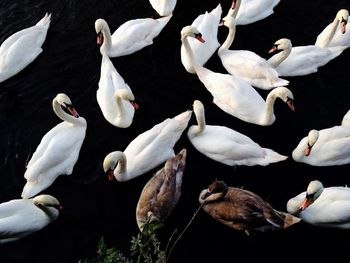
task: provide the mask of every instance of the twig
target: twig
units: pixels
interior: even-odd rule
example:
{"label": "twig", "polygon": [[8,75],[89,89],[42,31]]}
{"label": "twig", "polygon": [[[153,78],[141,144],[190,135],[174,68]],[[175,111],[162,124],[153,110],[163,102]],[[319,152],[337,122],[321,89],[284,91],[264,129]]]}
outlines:
{"label": "twig", "polygon": [[193,221],[200,210],[202,208],[203,204],[201,204],[194,214],[189,222],[178,237],[175,241],[171,247],[169,251],[169,253],[165,261],[165,263],[167,262],[172,252],[172,251],[177,243],[180,239],[184,233],[188,228]]}
{"label": "twig", "polygon": [[169,239],[166,247],[164,251],[166,252],[164,253],[166,253],[173,238],[177,232],[177,229],[175,229]]}

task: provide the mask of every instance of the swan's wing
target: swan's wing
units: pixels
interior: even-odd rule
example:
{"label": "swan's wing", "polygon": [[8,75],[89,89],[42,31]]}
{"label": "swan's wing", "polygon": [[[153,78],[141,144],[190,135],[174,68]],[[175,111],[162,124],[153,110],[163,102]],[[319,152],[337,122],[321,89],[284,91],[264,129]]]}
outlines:
{"label": "swan's wing", "polygon": [[23,29],[17,32],[10,36],[1,44],[0,49],[0,54],[3,54],[7,50],[16,42],[22,37],[27,34],[31,32],[32,28],[32,27],[24,29]]}
{"label": "swan's wing", "polygon": [[141,134],[138,135],[127,147],[124,152],[128,157],[128,155],[126,154],[130,153],[130,156],[134,156],[134,154],[141,152],[149,145],[150,145],[161,132],[164,127],[170,122],[170,118],[167,118],[162,122],[154,126],[149,130],[146,131]]}
{"label": "swan's wing", "polygon": [[199,71],[197,71],[198,75],[203,83],[212,95],[214,103],[220,107],[224,111],[245,121],[260,120],[261,115],[264,111],[265,102],[255,89],[245,82],[228,74],[224,74],[211,72],[207,74],[201,75]]}
{"label": "swan's wing", "polygon": [[155,9],[159,15],[164,16],[170,15],[173,11],[175,7],[177,1],[175,0],[149,0],[154,10]]}
{"label": "swan's wing", "polygon": [[151,18],[136,19],[128,21],[123,24],[113,33],[112,37],[113,53],[119,50],[120,54],[126,55],[139,50],[145,46],[153,43],[153,39],[157,36],[172,16],[167,16],[156,20]]}
{"label": "swan's wing", "polygon": [[85,136],[85,128],[79,127],[73,127],[69,124],[63,122],[58,125],[54,134],[47,143],[47,148],[43,150],[41,155],[36,157],[37,159],[35,163],[27,168],[27,170],[25,173],[25,177],[27,180],[31,180],[40,176],[51,176],[55,177],[61,174],[70,174],[76,161],[78,157],[81,146]]}
{"label": "swan's wing", "polygon": [[[197,39],[189,38],[188,40],[193,52],[195,60],[201,65],[204,65],[209,59],[220,45],[217,39],[218,27],[221,18],[222,10],[220,3],[218,6],[209,13],[207,12],[199,16],[193,21],[192,26],[196,27],[201,33],[206,43],[200,43]],[[185,51],[183,45],[181,51],[182,57],[185,56]]]}
{"label": "swan's wing", "polygon": [[240,50],[235,50],[226,52],[221,56],[222,62],[227,71],[233,75],[235,75],[250,79],[262,78],[269,77],[267,78],[278,79],[278,72],[269,65],[268,62],[253,52]]}
{"label": "swan's wing", "polygon": [[13,67],[20,68],[18,65],[26,65],[35,59],[42,51],[40,43],[38,40],[38,36],[42,33],[38,30],[31,30],[26,34],[21,36],[14,42],[12,44],[4,53],[1,53],[0,61],[1,69],[6,70]]}
{"label": "swan's wing", "polygon": [[322,32],[318,35],[315,43],[315,46],[320,47],[325,47],[325,42],[328,41],[328,37],[327,37],[331,31],[332,29],[332,25],[330,24],[324,28]]}
{"label": "swan's wing", "polygon": [[264,158],[264,150],[257,144],[248,137],[233,130],[223,126],[215,126],[207,125],[204,131],[197,135],[190,136],[191,141],[198,150],[210,158],[228,165],[234,165],[243,163],[247,161],[252,158]]}
{"label": "swan's wing", "polygon": [[272,14],[273,14],[273,8],[281,1],[279,0],[245,0],[241,2],[241,3],[238,14],[237,13],[236,21],[237,25],[244,25],[256,22],[257,21],[261,20]]}
{"label": "swan's wing", "polygon": [[6,241],[6,239],[14,238],[15,239],[25,236],[42,228],[48,223],[49,219],[43,212],[34,205],[31,200],[13,200],[14,202],[11,201],[9,202],[12,207],[13,211],[12,215],[8,217],[2,217],[0,210],[0,243],[2,243],[1,240]]}
{"label": "swan's wing", "polygon": [[291,53],[276,69],[281,75],[286,76],[292,76],[303,75],[312,73],[317,72],[318,67],[323,66],[331,60],[341,54],[345,47],[339,47],[321,48],[311,45],[307,46],[293,47]]}
{"label": "swan's wing", "polygon": [[34,164],[44,153],[47,150],[48,146],[53,138],[54,138],[56,134],[61,128],[60,129],[61,125],[59,124],[58,124],[43,136],[39,144],[36,149],[27,165],[27,169],[28,168]]}

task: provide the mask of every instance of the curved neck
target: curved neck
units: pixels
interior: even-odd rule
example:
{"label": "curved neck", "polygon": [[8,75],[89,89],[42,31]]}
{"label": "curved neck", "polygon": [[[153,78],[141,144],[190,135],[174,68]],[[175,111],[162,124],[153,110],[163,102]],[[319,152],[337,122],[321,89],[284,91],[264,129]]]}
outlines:
{"label": "curved neck", "polygon": [[106,51],[110,50],[112,46],[112,42],[111,33],[109,28],[107,24],[102,30],[103,38],[103,42],[101,48],[101,52],[102,50]]}
{"label": "curved neck", "polygon": [[116,156],[116,157],[118,164],[115,170],[114,169],[114,174],[117,180],[123,182],[121,181],[125,181],[131,178],[127,178],[127,160],[125,154],[122,152],[118,152]]}
{"label": "curved neck", "polygon": [[263,124],[269,124],[273,122],[275,117],[274,116],[274,104],[277,97],[278,97],[276,93],[272,91],[268,94],[265,104],[265,110],[264,117],[262,121]]}
{"label": "curved neck", "polygon": [[51,220],[55,220],[57,217],[59,213],[58,209],[57,209],[53,207],[49,207],[42,205],[37,205],[37,207],[43,211],[50,219]]}
{"label": "curved neck", "polygon": [[123,115],[125,110],[124,107],[122,100],[122,98],[117,94],[116,93],[115,97],[117,112],[120,114],[118,115]]}
{"label": "curved neck", "polygon": [[185,37],[181,37],[181,40],[184,46],[185,50],[186,53],[190,60],[190,62],[195,70],[196,70],[196,66],[200,66],[199,65],[195,59],[194,60],[194,55],[191,47],[188,40],[188,36],[183,36]]}
{"label": "curved neck", "polygon": [[329,42],[330,43],[334,36],[339,23],[339,19],[336,17],[332,23],[331,22],[329,30],[326,33],[326,35],[324,39],[320,45],[319,46],[320,48],[324,48],[328,46]]}
{"label": "curved neck", "polygon": [[227,37],[225,41],[221,46],[218,51],[219,54],[224,51],[229,49],[233,42],[235,35],[236,29],[235,25],[234,27],[229,27],[229,32]]}
{"label": "curved neck", "polygon": [[61,120],[66,121],[73,124],[78,124],[79,122],[79,118],[77,118],[68,114],[65,112],[63,110],[61,106],[57,101],[55,98],[52,103],[53,109],[55,113]]}
{"label": "curved neck", "polygon": [[279,65],[288,57],[291,52],[292,48],[290,46],[289,48],[285,49],[279,53],[275,55],[268,60],[268,62],[271,66],[271,67],[275,68]]}
{"label": "curved neck", "polygon": [[200,109],[200,110],[195,111],[195,114],[197,122],[197,126],[195,126],[195,133],[200,133],[205,129],[206,123],[204,111],[204,109]]}

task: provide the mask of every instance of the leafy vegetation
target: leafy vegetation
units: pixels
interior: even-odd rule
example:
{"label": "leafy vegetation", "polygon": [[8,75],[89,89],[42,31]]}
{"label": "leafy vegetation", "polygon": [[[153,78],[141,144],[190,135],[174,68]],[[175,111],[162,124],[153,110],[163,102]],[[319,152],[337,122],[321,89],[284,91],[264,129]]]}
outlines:
{"label": "leafy vegetation", "polygon": [[93,258],[89,259],[81,260],[80,263],[166,263],[166,253],[161,249],[161,245],[158,239],[155,231],[163,225],[159,224],[155,224],[148,221],[144,224],[143,231],[139,233],[136,237],[133,236],[131,241],[130,254],[129,256],[124,256],[119,250],[114,247],[107,247],[107,246],[103,237],[100,240],[98,245],[97,256]]}

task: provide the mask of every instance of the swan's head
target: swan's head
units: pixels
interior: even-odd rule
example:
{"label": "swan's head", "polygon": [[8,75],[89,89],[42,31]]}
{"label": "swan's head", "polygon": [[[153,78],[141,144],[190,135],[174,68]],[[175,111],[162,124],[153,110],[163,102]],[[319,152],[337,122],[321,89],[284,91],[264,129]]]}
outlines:
{"label": "swan's head", "polygon": [[198,100],[195,100],[193,104],[193,110],[195,114],[195,115],[197,118],[201,116],[205,116],[205,110],[204,106],[202,102]]}
{"label": "swan's head", "polygon": [[223,18],[222,19],[220,25],[223,25],[231,29],[234,29],[236,26],[236,19],[231,15],[229,14]]}
{"label": "swan's head", "polygon": [[134,108],[137,109],[139,108],[138,104],[135,102],[135,98],[130,88],[128,89],[117,89],[115,93],[116,99],[120,98],[124,100],[129,101]]}
{"label": "swan's head", "polygon": [[59,202],[56,198],[50,195],[40,195],[33,198],[33,202],[36,206],[41,207],[41,206],[46,207],[53,207],[57,209],[58,210],[62,210],[62,207]]}
{"label": "swan's head", "polygon": [[108,175],[108,179],[112,181],[114,178],[114,170],[116,169],[119,162],[121,162],[123,163],[121,164],[126,166],[126,157],[124,153],[119,151],[114,151],[116,152],[112,152],[107,155],[106,156],[103,162],[103,166],[104,172]]}
{"label": "swan's head", "polygon": [[346,31],[346,26],[348,21],[349,15],[349,11],[345,9],[340,9],[342,10],[339,10],[336,16],[337,20],[338,19],[340,23],[341,32],[344,34]]}
{"label": "swan's head", "polygon": [[58,93],[60,94],[57,94],[53,101],[55,103],[57,102],[63,109],[68,110],[69,113],[73,116],[77,118],[79,118],[79,115],[73,106],[73,105],[70,99],[67,95],[63,93]]}
{"label": "swan's head", "polygon": [[222,198],[226,195],[229,188],[227,184],[223,181],[215,181],[206,189],[202,190],[199,197],[199,202],[202,204],[218,200]]}
{"label": "swan's head", "polygon": [[323,186],[321,182],[317,180],[315,180],[310,182],[307,188],[305,199],[303,201],[300,207],[301,211],[305,209],[313,203],[321,194],[323,190]]}
{"label": "swan's head", "polygon": [[295,110],[294,103],[294,97],[292,93],[288,88],[284,87],[278,87],[270,91],[275,94],[276,94],[276,96],[280,98],[286,103],[287,103],[288,107],[293,111]]}
{"label": "swan's head", "polygon": [[104,40],[103,32],[107,29],[109,28],[107,22],[103,19],[100,18],[95,21],[95,28],[97,35],[97,44],[102,45]]}
{"label": "swan's head", "polygon": [[196,39],[202,43],[206,42],[205,41],[202,37],[202,35],[196,27],[192,26],[185,26],[181,31],[181,39],[183,39],[187,37],[192,37]]}
{"label": "swan's head", "polygon": [[313,129],[313,130],[310,131],[308,135],[307,142],[307,146],[305,150],[305,156],[309,156],[311,152],[311,150],[314,145],[318,139],[319,137],[319,131]]}
{"label": "swan's head", "polygon": [[270,49],[268,53],[272,53],[277,51],[280,50],[287,50],[292,48],[292,44],[290,40],[286,38],[281,38],[283,39],[280,39],[274,43],[273,47]]}

